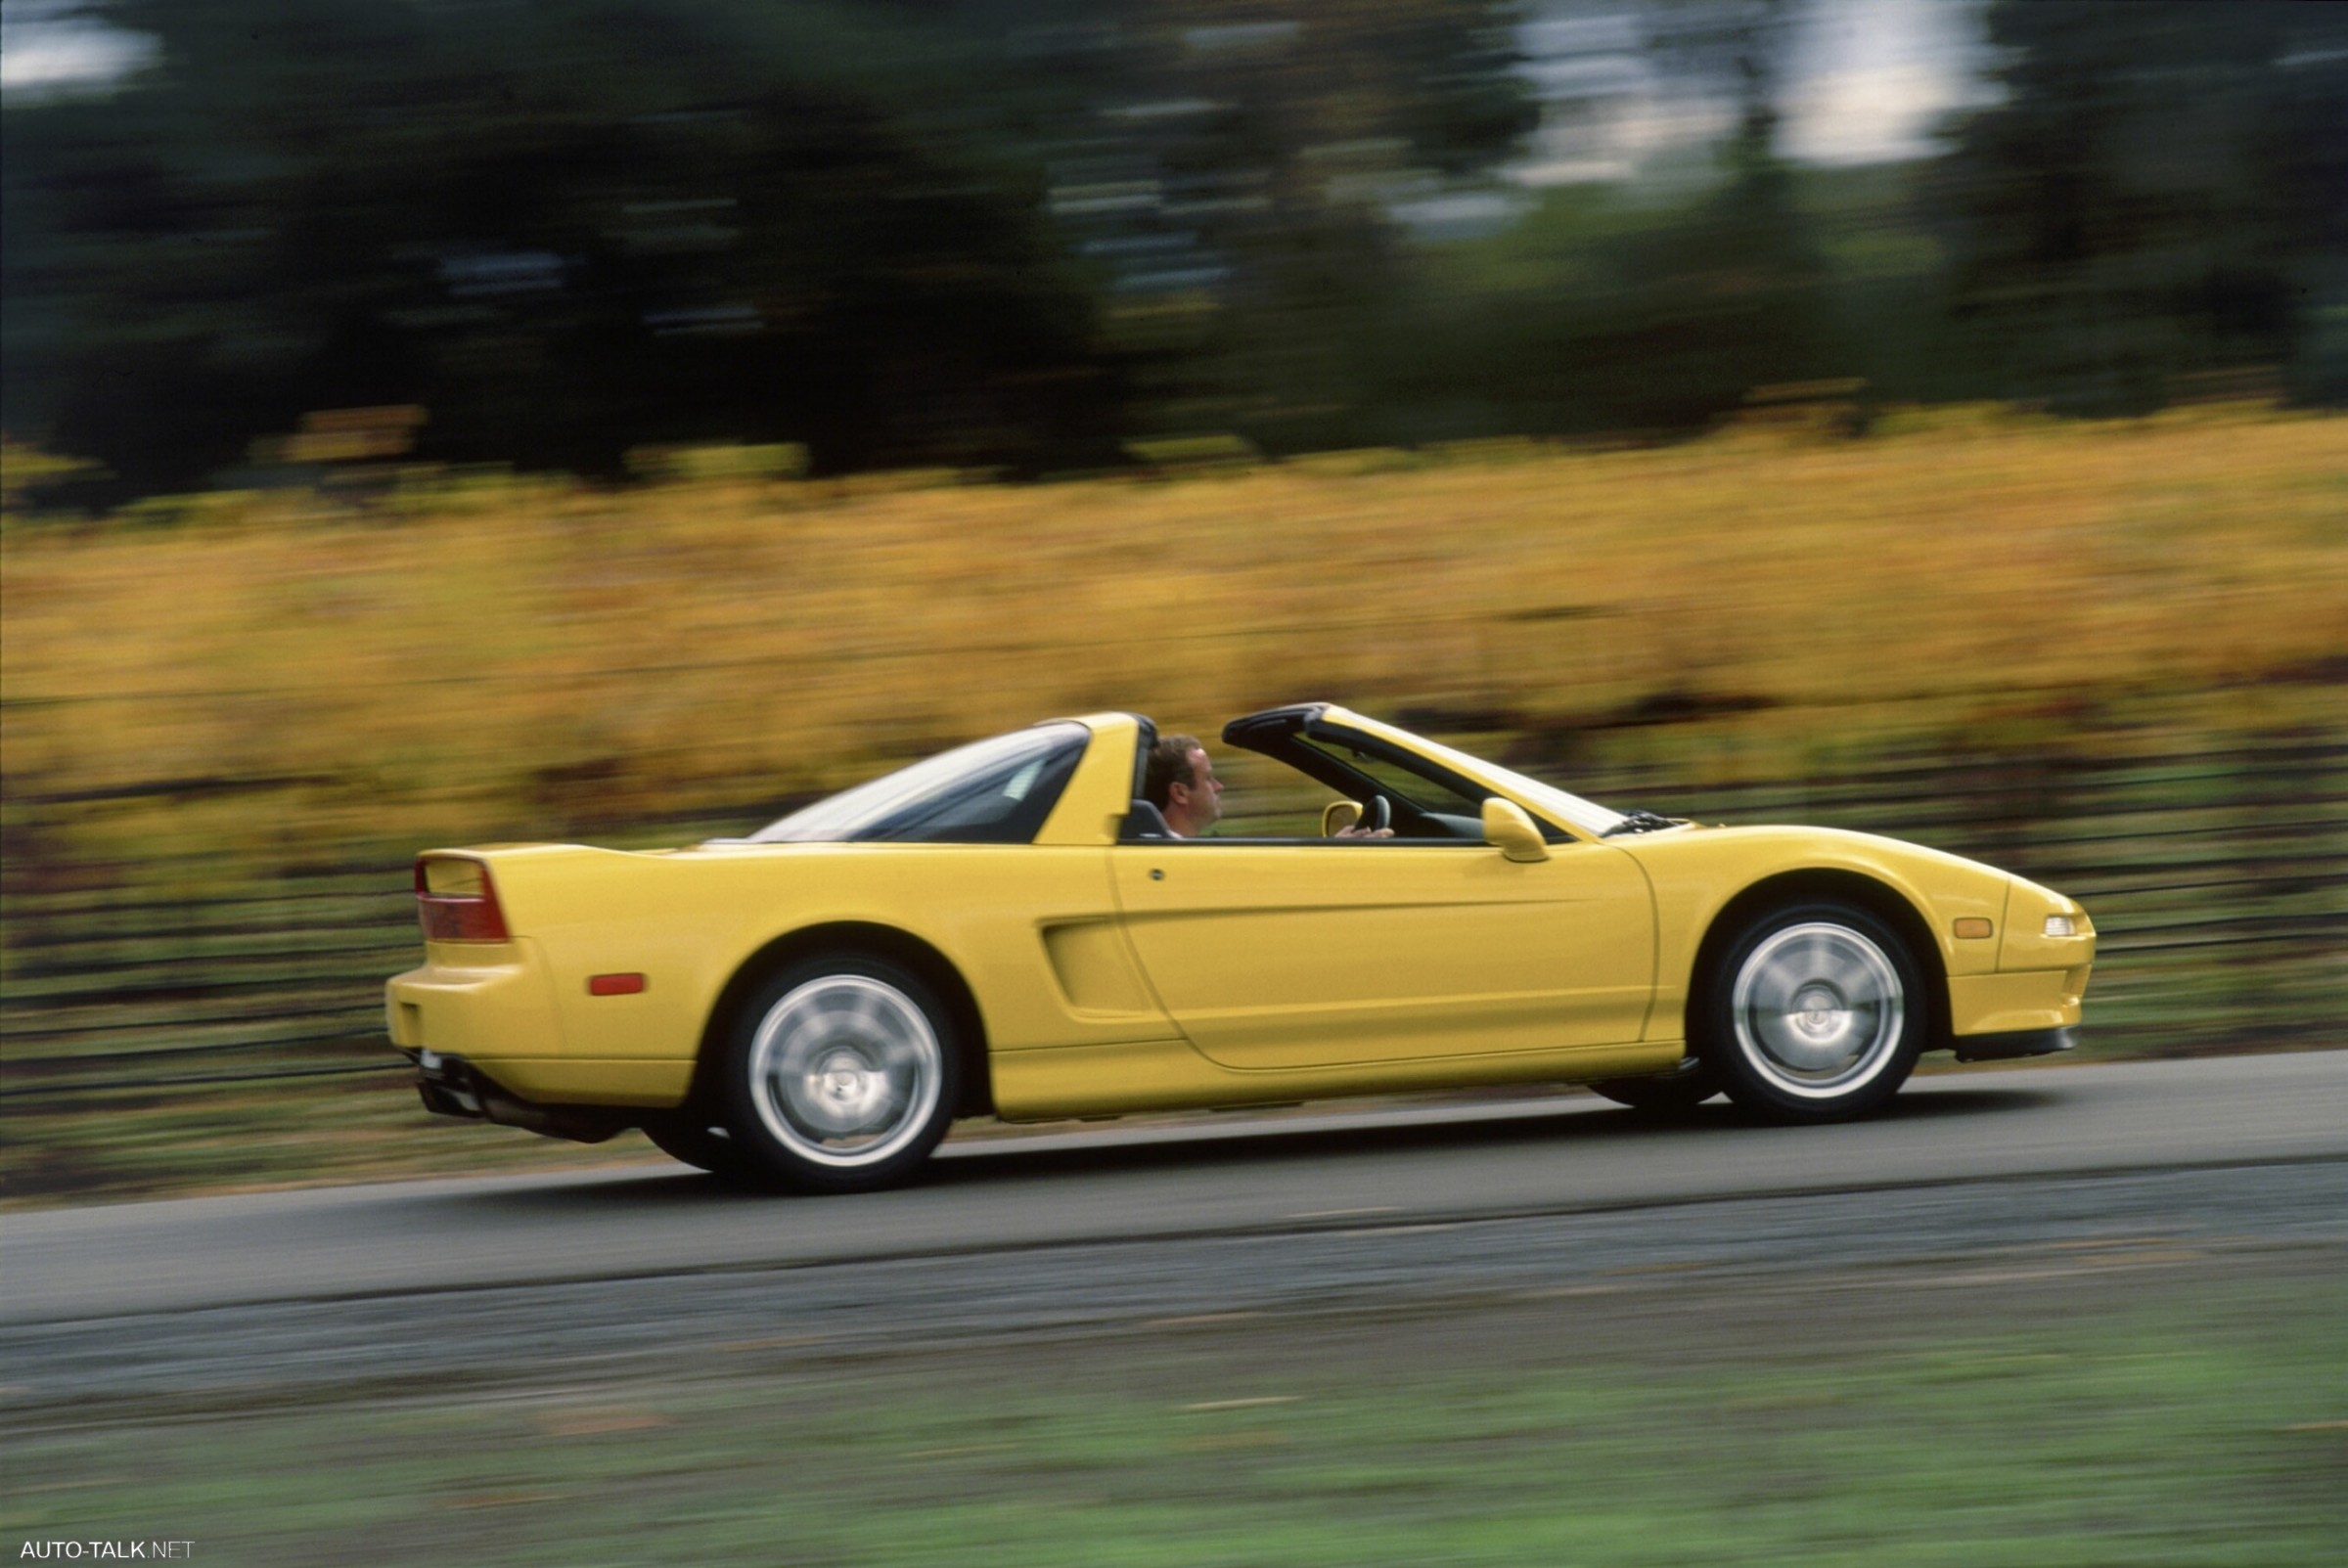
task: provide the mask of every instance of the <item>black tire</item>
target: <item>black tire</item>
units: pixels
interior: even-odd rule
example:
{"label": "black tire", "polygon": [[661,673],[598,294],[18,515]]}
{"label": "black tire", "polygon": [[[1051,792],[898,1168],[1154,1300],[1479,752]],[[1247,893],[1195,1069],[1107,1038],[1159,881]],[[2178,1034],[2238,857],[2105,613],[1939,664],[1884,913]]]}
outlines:
{"label": "black tire", "polygon": [[721,1115],[745,1176],[793,1189],[823,1192],[869,1191],[901,1181],[926,1160],[948,1129],[959,1094],[960,1053],[951,1014],[922,977],[894,962],[867,954],[838,953],[803,958],[773,974],[750,994],[728,1027],[718,1088]]}
{"label": "black tire", "polygon": [[728,1181],[740,1180],[744,1174],[744,1165],[730,1136],[710,1124],[709,1118],[682,1110],[665,1116],[648,1118],[641,1128],[650,1142],[673,1159]]}
{"label": "black tire", "polygon": [[1861,906],[1836,900],[1810,900],[1778,908],[1751,922],[1725,948],[1702,980],[1692,1012],[1693,1043],[1738,1106],[1777,1121],[1810,1123],[1852,1119],[1882,1108],[1906,1081],[1927,1040],[1927,989],[1910,945],[1886,920]]}
{"label": "black tire", "polygon": [[1645,1112],[1666,1114],[1690,1111],[1720,1094],[1724,1088],[1720,1071],[1702,1057],[1691,1054],[1673,1071],[1657,1076],[1603,1081],[1587,1085],[1591,1091],[1617,1103]]}

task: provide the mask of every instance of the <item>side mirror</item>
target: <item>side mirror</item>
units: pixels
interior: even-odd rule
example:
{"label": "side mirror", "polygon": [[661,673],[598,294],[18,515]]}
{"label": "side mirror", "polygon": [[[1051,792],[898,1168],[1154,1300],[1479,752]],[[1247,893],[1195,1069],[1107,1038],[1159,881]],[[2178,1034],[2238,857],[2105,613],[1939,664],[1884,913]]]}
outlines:
{"label": "side mirror", "polygon": [[1487,797],[1481,805],[1481,822],[1484,841],[1499,848],[1507,860],[1527,863],[1545,861],[1551,857],[1549,847],[1529,816],[1513,803],[1498,797]]}
{"label": "side mirror", "polygon": [[1358,822],[1363,814],[1359,803],[1350,799],[1338,799],[1328,804],[1323,808],[1321,820],[1321,835],[1325,838],[1334,837],[1342,830]]}

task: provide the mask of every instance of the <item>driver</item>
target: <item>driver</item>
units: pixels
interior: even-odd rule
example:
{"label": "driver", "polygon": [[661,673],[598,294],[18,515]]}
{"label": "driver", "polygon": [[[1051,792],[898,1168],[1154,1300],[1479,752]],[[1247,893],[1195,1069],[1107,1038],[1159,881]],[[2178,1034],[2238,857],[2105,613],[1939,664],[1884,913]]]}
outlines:
{"label": "driver", "polygon": [[[1220,818],[1223,783],[1214,775],[1211,759],[1197,738],[1186,735],[1160,737],[1147,756],[1144,775],[1144,797],[1157,808],[1175,837],[1197,838]],[[1333,836],[1368,838],[1391,838],[1391,829],[1368,830],[1349,826]]]}

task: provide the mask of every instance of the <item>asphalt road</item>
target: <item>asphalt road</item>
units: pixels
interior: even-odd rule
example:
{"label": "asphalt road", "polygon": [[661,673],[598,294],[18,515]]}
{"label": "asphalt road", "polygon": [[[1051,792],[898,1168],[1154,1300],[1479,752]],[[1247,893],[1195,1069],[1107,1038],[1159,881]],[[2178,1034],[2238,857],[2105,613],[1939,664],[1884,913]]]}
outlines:
{"label": "asphalt road", "polygon": [[[351,1306],[473,1292],[585,1288],[590,1295],[680,1278],[702,1280],[697,1300],[723,1293],[709,1281],[837,1265],[896,1265],[1061,1249],[1246,1242],[1287,1247],[1674,1205],[1743,1205],[1747,1230],[1765,1201],[1818,1244],[1864,1232],[1894,1191],[1955,1215],[2030,1214],[2030,1185],[2089,1193],[2084,1177],[2307,1164],[2309,1175],[2261,1178],[2278,1191],[2332,1192],[2348,1150],[2348,1051],[2167,1063],[1976,1071],[1915,1081],[1886,1117],[1842,1127],[1792,1129],[1748,1125],[1724,1105],[1661,1126],[1586,1097],[1135,1128],[1105,1127],[1016,1140],[949,1142],[922,1186],[855,1198],[767,1198],[727,1192],[695,1174],[660,1167],[552,1178],[440,1181],[0,1215],[0,1326],[28,1327],[271,1305],[319,1307],[348,1322]],[[2228,1187],[2247,1214],[2274,1207],[2266,1185]],[[2104,1198],[2073,1196],[2069,1206],[2091,1220]]]}

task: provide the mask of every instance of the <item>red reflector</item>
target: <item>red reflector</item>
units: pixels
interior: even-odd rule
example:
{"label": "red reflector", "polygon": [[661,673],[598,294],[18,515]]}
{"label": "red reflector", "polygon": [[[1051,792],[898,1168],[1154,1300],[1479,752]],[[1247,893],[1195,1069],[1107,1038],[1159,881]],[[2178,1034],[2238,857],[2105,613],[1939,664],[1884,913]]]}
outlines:
{"label": "red reflector", "polygon": [[593,996],[610,996],[637,994],[646,991],[647,979],[643,973],[612,973],[590,976],[588,983],[589,994]]}

